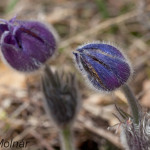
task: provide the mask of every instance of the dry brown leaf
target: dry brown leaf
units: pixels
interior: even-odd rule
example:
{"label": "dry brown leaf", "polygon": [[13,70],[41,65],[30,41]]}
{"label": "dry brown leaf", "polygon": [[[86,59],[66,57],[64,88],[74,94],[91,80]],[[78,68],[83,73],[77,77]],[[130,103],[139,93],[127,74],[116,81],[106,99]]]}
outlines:
{"label": "dry brown leaf", "polygon": [[26,78],[25,75],[22,74],[14,70],[13,70],[1,63],[0,66],[0,93],[8,93],[8,90],[10,93],[9,89],[22,89],[24,87],[25,79]]}
{"label": "dry brown leaf", "polygon": [[146,107],[150,107],[150,80],[145,80],[143,83],[143,91],[145,91],[145,93],[141,100],[141,104]]}
{"label": "dry brown leaf", "polygon": [[111,99],[110,95],[99,94],[95,93],[97,94],[93,94],[86,99],[86,102],[92,105],[104,105],[112,103],[112,99]]}

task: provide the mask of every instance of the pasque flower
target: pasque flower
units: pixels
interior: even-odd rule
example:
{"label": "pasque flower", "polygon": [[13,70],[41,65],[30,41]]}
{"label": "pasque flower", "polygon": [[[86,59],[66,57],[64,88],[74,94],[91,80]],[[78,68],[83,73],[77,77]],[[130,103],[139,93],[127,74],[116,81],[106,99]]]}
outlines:
{"label": "pasque flower", "polygon": [[63,128],[67,126],[72,123],[76,115],[76,113],[79,107],[79,94],[78,92],[76,80],[74,75],[72,74],[67,74],[55,72],[53,73],[49,67],[47,66],[46,66],[44,71],[44,75],[42,79],[42,84],[45,104],[46,104],[45,107],[48,113],[53,120],[56,125],[60,128]]}
{"label": "pasque flower", "polygon": [[138,125],[133,122],[132,123],[132,118],[130,121],[130,119],[121,124],[121,141],[123,145],[126,150],[149,150],[150,148],[150,114],[147,113],[140,118],[140,123]]}
{"label": "pasque flower", "polygon": [[99,90],[108,91],[112,91],[117,88],[118,88],[124,84],[129,78],[131,74],[131,68],[128,62],[126,57],[124,55],[118,48],[113,46],[109,44],[99,43],[90,43],[81,46],[77,48],[76,52],[72,53],[75,55],[75,61],[78,67],[82,74],[86,76],[86,77],[95,88]]}
{"label": "pasque flower", "polygon": [[44,97],[44,105],[48,115],[54,122],[55,124],[58,128],[60,132],[60,137],[62,146],[62,150],[74,150],[74,144],[73,139],[72,126],[76,117],[76,115],[78,111],[80,102],[79,103],[80,98],[77,86],[75,75],[71,74],[60,73],[56,72],[52,72],[50,68],[47,65],[44,70],[44,74],[42,78],[42,86]]}
{"label": "pasque flower", "polygon": [[113,126],[108,128],[108,129],[113,131],[113,130],[117,133],[120,129],[120,140],[122,144],[122,145],[125,149],[126,150],[150,150],[150,114],[148,113],[141,112],[141,114],[139,118],[139,122],[138,124],[134,122],[134,120],[133,116],[129,114],[116,105],[115,104],[117,112],[118,113],[114,114],[115,116],[119,121],[119,123]]}
{"label": "pasque flower", "polygon": [[56,42],[52,29],[50,29],[42,23],[37,21],[26,21],[18,20],[14,18],[8,21],[4,20],[0,20],[3,23],[0,23],[0,43],[2,60],[7,64],[13,68],[19,71],[26,72],[31,72],[38,69],[43,64],[52,56],[56,49]]}

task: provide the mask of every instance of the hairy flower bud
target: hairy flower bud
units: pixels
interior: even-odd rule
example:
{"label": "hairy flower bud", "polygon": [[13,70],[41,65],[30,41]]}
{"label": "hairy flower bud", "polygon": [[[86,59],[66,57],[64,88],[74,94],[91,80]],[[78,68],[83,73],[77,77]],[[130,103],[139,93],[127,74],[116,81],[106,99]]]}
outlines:
{"label": "hairy flower bud", "polygon": [[76,113],[79,107],[79,94],[78,92],[76,80],[74,75],[72,74],[65,75],[64,73],[60,74],[56,73],[58,72],[53,73],[48,67],[45,67],[45,73],[42,79],[42,83],[43,91],[45,99],[45,106],[46,110],[53,120],[56,125],[61,128],[65,127],[71,124],[74,119],[76,115]]}
{"label": "hairy flower bud", "polygon": [[132,120],[129,120],[124,123],[122,123],[121,128],[122,126],[121,135],[121,141],[126,150],[149,150],[150,148],[150,114],[146,113],[141,119],[139,125],[133,123]]}
{"label": "hairy flower bud", "polygon": [[129,64],[124,54],[115,47],[109,44],[99,43],[90,43],[81,46],[77,48],[77,52],[74,52],[75,58],[76,63],[82,74],[86,76],[90,82],[96,89],[106,91],[112,91],[124,84],[128,79],[131,73],[131,69]]}
{"label": "hairy flower bud", "polygon": [[39,69],[42,64],[43,64],[52,56],[56,49],[56,42],[52,29],[50,30],[43,24],[37,21],[26,21],[16,20],[16,17],[8,21],[4,20],[1,19],[0,21],[4,23],[0,23],[0,39],[1,55],[3,59],[3,61],[11,67],[19,71],[24,72],[31,72],[36,70]]}

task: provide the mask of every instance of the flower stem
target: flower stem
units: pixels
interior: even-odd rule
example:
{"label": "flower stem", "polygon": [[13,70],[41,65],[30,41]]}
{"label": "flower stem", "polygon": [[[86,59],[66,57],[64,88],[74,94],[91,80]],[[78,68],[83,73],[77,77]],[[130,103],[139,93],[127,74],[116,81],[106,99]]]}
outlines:
{"label": "flower stem", "polygon": [[140,118],[140,106],[138,102],[138,101],[130,88],[126,83],[122,88],[123,91],[128,101],[129,106],[132,114],[134,123],[139,124]]}
{"label": "flower stem", "polygon": [[62,129],[61,130],[61,138],[62,150],[75,150],[73,143],[72,137],[73,138],[72,134],[71,127],[67,127],[69,126],[66,127]]}

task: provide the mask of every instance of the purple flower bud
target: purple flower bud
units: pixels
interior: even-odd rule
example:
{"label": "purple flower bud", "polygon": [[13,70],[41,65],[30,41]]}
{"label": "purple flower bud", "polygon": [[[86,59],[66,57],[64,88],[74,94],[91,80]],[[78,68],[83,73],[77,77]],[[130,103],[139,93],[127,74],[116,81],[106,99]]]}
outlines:
{"label": "purple flower bud", "polygon": [[129,64],[126,58],[123,53],[118,50],[119,49],[111,45],[102,43],[92,43],[90,44],[86,44],[77,48],[77,52],[74,52],[76,62],[78,67],[83,74],[87,77],[90,82],[96,89],[106,91],[111,91],[115,89],[120,87],[122,85],[127,81],[131,73],[131,69]]}
{"label": "purple flower bud", "polygon": [[16,18],[14,18],[9,21],[1,20],[1,21],[5,22],[0,24],[0,36],[1,40],[0,44],[1,48],[1,54],[4,62],[5,62],[10,66],[15,69],[19,71],[26,72],[31,72],[36,70],[39,69],[42,64],[43,64],[52,56],[56,49],[56,41],[54,36],[52,32],[43,24],[39,22],[35,21],[24,21],[16,20]]}
{"label": "purple flower bud", "polygon": [[42,78],[42,86],[44,98],[45,108],[48,114],[53,120],[56,125],[60,128],[64,128],[68,126],[72,125],[73,121],[75,120],[76,114],[78,111],[80,104],[79,99],[80,101],[80,97],[79,93],[76,79],[74,75],[72,74],[58,73],[57,71],[53,73],[49,67],[47,66],[45,66],[44,74]]}

